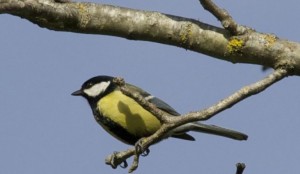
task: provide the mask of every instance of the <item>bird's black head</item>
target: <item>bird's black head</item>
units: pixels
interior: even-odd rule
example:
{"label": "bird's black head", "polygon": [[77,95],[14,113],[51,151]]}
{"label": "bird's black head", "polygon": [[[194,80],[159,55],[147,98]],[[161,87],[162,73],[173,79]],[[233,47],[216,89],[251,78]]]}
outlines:
{"label": "bird's black head", "polygon": [[90,79],[83,83],[82,88],[72,93],[73,96],[81,96],[85,98],[90,102],[93,100],[99,100],[99,99],[113,90],[114,90],[115,86],[112,81],[113,81],[114,77],[108,76],[97,76]]}

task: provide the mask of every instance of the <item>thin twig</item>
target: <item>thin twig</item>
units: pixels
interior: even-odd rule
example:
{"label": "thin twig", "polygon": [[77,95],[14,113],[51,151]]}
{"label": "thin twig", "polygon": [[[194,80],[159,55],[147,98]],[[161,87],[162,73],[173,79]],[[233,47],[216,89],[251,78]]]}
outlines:
{"label": "thin twig", "polygon": [[114,78],[113,82],[119,86],[121,91],[126,95],[134,99],[143,107],[157,117],[160,121],[164,123],[168,122],[168,116],[171,116],[168,113],[164,112],[156,107],[156,106],[145,99],[144,97],[137,93],[132,91],[128,88],[127,89],[126,84],[123,78],[117,77],[115,78]]}
{"label": "thin twig", "polygon": [[270,74],[266,77],[261,80],[249,85],[242,88],[228,97],[219,101],[219,102],[212,106],[206,109],[202,110],[198,112],[192,112],[177,118],[176,119],[180,120],[181,124],[184,124],[191,121],[196,121],[207,120],[209,119],[220,112],[230,108],[234,105],[243,100],[253,95],[260,93],[273,84],[279,81],[288,75],[288,71],[285,69],[278,69],[276,70],[275,70]]}
{"label": "thin twig", "polygon": [[111,166],[111,167],[115,169],[116,168],[122,164],[123,162],[124,164],[123,168],[125,168],[127,167],[127,164],[126,159],[127,159],[133,155],[135,154],[135,150],[134,148],[130,148],[130,149],[120,152],[115,152],[112,154],[106,157],[105,162],[106,164]]}
{"label": "thin twig", "polygon": [[241,35],[245,33],[246,29],[246,28],[237,24],[226,10],[220,8],[210,0],[199,0],[205,10],[209,11],[211,13],[221,22],[222,26],[232,34],[235,35]]}
{"label": "thin twig", "polygon": [[243,172],[246,166],[244,163],[237,163],[236,166],[237,170],[236,168],[236,174],[243,174]]}
{"label": "thin twig", "polygon": [[[124,94],[131,97],[139,103],[150,112],[159,118],[157,119],[167,120],[167,122],[162,122],[161,128],[152,135],[148,137],[142,139],[138,144],[143,149],[147,149],[151,145],[161,140],[167,136],[168,132],[177,127],[187,123],[195,121],[206,120],[212,117],[222,111],[231,107],[241,101],[253,95],[261,92],[276,82],[282,79],[288,75],[288,71],[284,69],[277,69],[269,75],[263,79],[259,81],[248,86],[246,86],[236,92],[230,96],[220,101],[216,104],[208,108],[198,112],[193,112],[185,115],[181,117],[174,117],[163,114],[161,114],[155,106],[151,103],[146,100],[141,96],[137,94],[133,94],[128,90],[126,90],[126,86],[124,81],[122,79],[119,83],[117,78],[117,85],[121,85],[122,92],[126,91]],[[118,161],[119,164],[131,156],[135,154],[135,158],[133,162],[129,171],[131,172],[137,168],[139,156],[143,151],[137,152],[135,147],[131,149],[114,156],[115,159],[112,161]],[[114,166],[118,163],[112,165],[108,163],[113,160],[107,160],[107,164]],[[157,114],[160,116],[155,115]]]}
{"label": "thin twig", "polygon": [[135,154],[134,159],[131,166],[130,167],[128,172],[131,173],[137,169],[139,163],[139,159],[140,155],[139,154]]}

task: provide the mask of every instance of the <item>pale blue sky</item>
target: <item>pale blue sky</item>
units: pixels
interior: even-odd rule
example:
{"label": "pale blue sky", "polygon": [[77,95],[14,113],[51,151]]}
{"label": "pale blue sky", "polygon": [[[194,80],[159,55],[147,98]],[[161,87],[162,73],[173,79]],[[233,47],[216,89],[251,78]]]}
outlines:
{"label": "pale blue sky", "polygon": [[[124,77],[126,81],[139,86],[168,103],[182,113],[198,110],[215,103],[243,86],[258,80],[267,74],[260,71],[260,66],[228,63],[180,48],[148,42],[134,41],[108,36],[90,35],[62,32],[56,32],[41,28],[21,18],[2,14],[0,18],[0,56],[1,60],[0,67],[0,174],[26,174],[41,173],[45,174],[62,173],[82,174],[127,173],[127,169],[112,169],[104,163],[105,157],[115,151],[127,149],[129,147],[109,136],[95,121],[85,99],[71,96],[71,92],[78,89],[83,82],[90,77],[103,74]],[[289,77],[271,87],[261,94],[248,99],[208,121],[213,124],[241,131],[249,135],[249,140],[242,142],[215,136],[193,133],[197,141],[193,142],[170,139],[151,147],[150,155],[141,159],[137,173],[150,174],[155,173],[207,173],[211,174],[226,173],[234,173],[236,162],[244,162],[247,166],[245,173],[270,173],[274,174],[291,173],[299,173],[300,147],[299,125],[300,121],[300,108],[299,77]],[[279,37],[299,42],[300,31],[298,19],[300,2],[296,0],[274,2],[270,0],[260,1],[223,1],[219,0],[215,2],[227,9],[238,22],[262,32],[274,33]],[[220,26],[217,20],[200,6],[198,1],[163,1],[117,0],[113,1],[95,0],[95,2],[107,3],[126,7],[157,11],[196,19],[211,24]]]}

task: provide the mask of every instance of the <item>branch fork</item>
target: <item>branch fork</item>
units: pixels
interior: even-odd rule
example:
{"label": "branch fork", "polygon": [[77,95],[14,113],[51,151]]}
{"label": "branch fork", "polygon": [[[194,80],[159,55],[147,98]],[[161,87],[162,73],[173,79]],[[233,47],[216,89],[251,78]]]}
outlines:
{"label": "branch fork", "polygon": [[186,114],[179,117],[173,117],[161,111],[157,108],[151,103],[146,100],[141,96],[139,94],[133,93],[127,89],[125,83],[124,79],[120,78],[115,78],[114,83],[120,86],[121,91],[126,95],[132,98],[142,106],[158,118],[162,123],[161,128],[151,136],[143,138],[135,145],[135,147],[122,152],[108,156],[106,160],[106,164],[111,165],[114,169],[119,165],[124,162],[126,163],[126,159],[132,156],[134,156],[133,162],[128,172],[132,172],[137,169],[140,155],[152,145],[168,137],[168,134],[177,127],[190,122],[205,120],[209,119],[219,113],[231,107],[241,101],[251,96],[259,93],[263,91],[270,86],[275,83],[282,79],[288,75],[288,71],[285,69],[277,69],[269,75],[262,79],[250,85],[244,87],[234,93],[225,99],[221,100],[214,105],[203,110]]}
{"label": "branch fork", "polygon": [[226,10],[224,9],[219,8],[216,4],[214,4],[212,0],[199,0],[204,9],[208,11],[214,15],[221,23],[224,28],[224,29],[228,30],[231,34],[236,36],[239,35],[246,34],[244,33],[248,30],[247,28],[236,23],[234,20]]}

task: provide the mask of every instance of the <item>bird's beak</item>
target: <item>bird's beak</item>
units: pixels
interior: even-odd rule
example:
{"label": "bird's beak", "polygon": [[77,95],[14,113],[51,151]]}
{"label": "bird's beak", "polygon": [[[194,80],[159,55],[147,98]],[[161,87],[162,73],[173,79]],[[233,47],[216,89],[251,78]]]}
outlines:
{"label": "bird's beak", "polygon": [[82,90],[80,90],[82,89],[78,90],[72,93],[71,95],[76,96],[82,96],[83,94]]}

